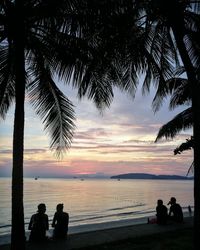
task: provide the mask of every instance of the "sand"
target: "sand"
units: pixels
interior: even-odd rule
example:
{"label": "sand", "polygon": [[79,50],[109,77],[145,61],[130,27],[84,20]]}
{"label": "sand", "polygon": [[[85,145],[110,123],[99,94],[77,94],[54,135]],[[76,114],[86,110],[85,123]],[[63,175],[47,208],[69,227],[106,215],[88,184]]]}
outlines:
{"label": "sand", "polygon": [[[50,241],[45,243],[39,244],[33,244],[27,243],[27,250],[62,250],[77,249],[85,247],[93,246],[129,239],[137,238],[142,236],[146,236],[155,234],[168,232],[175,231],[183,229],[190,228],[193,226],[193,217],[184,218],[184,224],[171,224],[163,226],[160,226],[156,224],[144,224],[130,225],[122,225],[117,227],[117,224],[115,224],[115,227],[96,230],[86,232],[69,234],[68,240],[58,241]],[[8,250],[11,246],[8,244],[0,246],[0,250]]]}

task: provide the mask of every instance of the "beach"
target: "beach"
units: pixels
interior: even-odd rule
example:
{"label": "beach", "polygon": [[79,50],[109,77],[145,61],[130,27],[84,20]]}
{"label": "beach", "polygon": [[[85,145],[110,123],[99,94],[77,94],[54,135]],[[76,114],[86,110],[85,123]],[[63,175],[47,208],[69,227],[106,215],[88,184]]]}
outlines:
{"label": "beach", "polygon": [[[119,181],[111,179],[93,180],[86,179],[82,181],[75,179],[44,179],[40,178],[36,180],[29,178],[24,178],[24,209],[25,231],[28,232],[28,225],[31,217],[37,210],[38,203],[45,203],[47,208],[46,213],[49,218],[50,230],[53,217],[58,203],[63,203],[65,211],[69,213],[69,233],[77,233],[99,229],[99,226],[108,227],[122,225],[127,226],[132,224],[145,223],[148,217],[155,216],[155,209],[158,198],[162,198],[164,204],[167,204],[171,196],[175,196],[178,202],[182,207],[184,213],[188,211],[188,204],[193,209],[194,200],[193,199],[193,181],[155,180],[123,180]],[[9,234],[11,231],[11,178],[0,178],[0,209],[1,213],[0,222],[0,236]]]}
{"label": "beach", "polygon": [[[164,226],[160,226],[156,224],[150,224],[144,223],[125,226],[126,225],[116,226],[112,228],[107,228],[91,231],[86,232],[69,234],[68,239],[61,241],[49,241],[45,243],[41,244],[33,244],[27,243],[27,250],[55,250],[60,249],[58,250],[75,249],[91,249],[98,246],[104,245],[107,250],[106,245],[113,244],[117,244],[121,242],[124,242],[132,240],[137,240],[141,237],[151,236],[160,234],[161,235],[173,232],[178,232],[184,230],[191,229],[193,225],[193,217],[186,217],[183,224],[169,224]],[[9,250],[10,244],[0,245],[0,250]]]}
{"label": "beach", "polygon": [[[89,247],[94,245],[111,244],[119,240],[124,242],[131,238],[135,240],[135,237],[141,237],[159,233],[163,233],[157,225],[147,225],[147,218],[155,215],[156,198],[162,193],[163,200],[167,203],[172,195],[175,195],[177,199],[182,206],[185,219],[191,221],[191,218],[188,219],[188,205],[191,205],[193,212],[193,198],[192,194],[193,186],[193,182],[189,181],[170,181],[166,180],[162,181],[142,180],[123,180],[119,181],[113,180],[88,180],[82,181],[78,180],[42,179],[36,181],[31,179],[25,179],[25,193],[24,197],[25,217],[25,228],[27,240],[29,236],[28,224],[31,216],[36,211],[38,203],[45,202],[49,219],[50,229],[46,235],[52,236],[52,229],[51,224],[56,205],[62,201],[65,205],[65,210],[70,214],[69,229],[69,240],[66,242],[57,242],[56,244],[61,244],[59,250],[66,249]],[[11,212],[11,198],[7,190],[10,186],[10,179],[2,178],[0,181],[0,196],[1,200],[0,209],[1,213],[0,224],[0,249],[9,249],[10,239],[11,220],[10,216]],[[41,249],[48,249],[57,250],[53,241],[44,245]],[[161,229],[164,233],[180,229],[170,225]],[[33,246],[28,244],[26,249],[40,249]],[[179,228],[182,229],[190,224],[186,223]]]}

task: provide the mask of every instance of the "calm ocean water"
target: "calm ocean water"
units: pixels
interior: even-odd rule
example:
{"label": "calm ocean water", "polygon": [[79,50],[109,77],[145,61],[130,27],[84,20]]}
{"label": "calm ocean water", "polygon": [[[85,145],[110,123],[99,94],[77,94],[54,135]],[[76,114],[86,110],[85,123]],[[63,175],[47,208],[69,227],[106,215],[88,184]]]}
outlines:
{"label": "calm ocean water", "polygon": [[[85,179],[84,181],[79,179],[40,179],[36,180],[28,178],[24,179],[24,205],[26,229],[30,219],[31,215],[37,211],[37,205],[40,203],[45,203],[47,207],[47,213],[51,221],[55,210],[57,203],[64,203],[64,210],[68,212],[70,216],[70,222],[69,227],[82,225],[125,220],[155,215],[155,208],[157,199],[161,198],[166,205],[171,196],[175,196],[180,204],[185,210],[189,205],[193,206],[194,202],[193,197],[193,181],[155,180],[123,180],[119,181],[115,179]],[[8,178],[0,178],[0,235],[10,233],[11,215],[11,180]]]}

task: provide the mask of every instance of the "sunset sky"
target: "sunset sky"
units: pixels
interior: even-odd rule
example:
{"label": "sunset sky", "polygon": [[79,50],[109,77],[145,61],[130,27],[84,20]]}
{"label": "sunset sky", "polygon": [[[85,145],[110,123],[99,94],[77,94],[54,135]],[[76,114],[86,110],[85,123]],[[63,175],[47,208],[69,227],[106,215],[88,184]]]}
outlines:
{"label": "sunset sky", "polygon": [[[124,173],[136,173],[171,174],[186,175],[188,169],[192,161],[192,151],[185,152],[184,154],[173,156],[173,150],[181,143],[191,136],[191,131],[186,131],[173,140],[163,141],[158,143],[154,143],[159,127],[170,119],[181,110],[180,108],[170,113],[166,102],[158,113],[154,114],[151,107],[151,102],[154,94],[142,96],[139,88],[134,100],[125,93],[115,92],[115,96],[110,108],[105,110],[102,116],[92,102],[85,99],[80,101],[76,97],[76,91],[62,85],[62,89],[75,106],[76,114],[76,129],[73,141],[70,149],[64,156],[62,160],[58,160],[49,149],[49,140],[48,136],[43,130],[42,122],[35,115],[32,107],[26,103],[25,145],[24,170],[25,176],[45,176],[56,177],[75,176],[84,174],[109,176]],[[1,121],[0,126],[0,176],[11,176],[12,154],[13,108],[11,108],[5,121]]]}

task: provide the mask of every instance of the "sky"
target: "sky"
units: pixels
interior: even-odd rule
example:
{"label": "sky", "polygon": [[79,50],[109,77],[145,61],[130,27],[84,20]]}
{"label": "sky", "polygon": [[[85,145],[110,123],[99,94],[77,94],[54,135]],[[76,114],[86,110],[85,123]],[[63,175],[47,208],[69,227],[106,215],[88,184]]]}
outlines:
{"label": "sky", "polygon": [[[122,93],[116,90],[113,102],[110,107],[101,114],[96,108],[92,102],[86,99],[80,100],[76,97],[76,90],[73,90],[66,86],[59,84],[63,91],[75,106],[76,116],[76,129],[71,147],[61,160],[57,159],[54,154],[49,148],[49,136],[44,132],[42,121],[35,114],[32,106],[28,104],[28,98],[26,102],[25,137],[24,150],[24,177],[31,177],[37,176],[44,177],[57,177],[78,176],[87,175],[91,177],[100,176],[109,176],[127,173],[142,173],[180,175],[185,176],[192,162],[193,154],[192,149],[182,154],[174,156],[173,151],[177,146],[191,136],[191,130],[184,131],[173,140],[162,140],[156,143],[154,142],[159,129],[162,125],[171,119],[183,109],[179,108],[174,111],[168,111],[168,101],[164,104],[160,111],[154,114],[151,104],[153,97],[153,92],[147,95],[143,96],[139,87],[134,100],[126,93]],[[5,120],[0,122],[0,176],[10,176],[12,171],[12,144],[13,122],[13,106],[9,111]]]}

